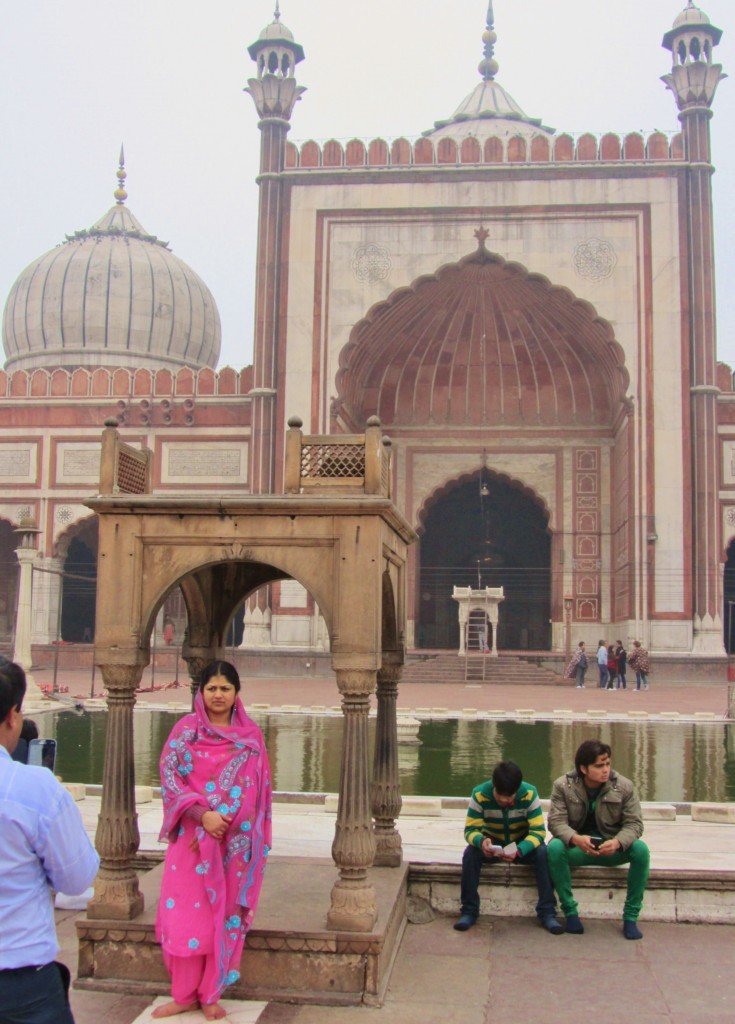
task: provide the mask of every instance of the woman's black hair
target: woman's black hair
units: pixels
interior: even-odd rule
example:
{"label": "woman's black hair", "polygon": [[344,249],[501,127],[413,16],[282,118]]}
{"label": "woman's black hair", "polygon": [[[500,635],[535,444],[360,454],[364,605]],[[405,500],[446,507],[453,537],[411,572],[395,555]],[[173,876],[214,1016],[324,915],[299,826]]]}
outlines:
{"label": "woman's black hair", "polygon": [[13,707],[20,712],[26,689],[26,680],[25,673],[21,666],[3,657],[0,666],[0,721],[4,721]]}
{"label": "woman's black hair", "polygon": [[240,679],[237,671],[233,665],[226,661],[218,660],[214,660],[207,665],[202,671],[199,683],[199,691],[202,692],[206,684],[214,677],[221,676],[234,686],[236,692],[239,693],[241,686]]}

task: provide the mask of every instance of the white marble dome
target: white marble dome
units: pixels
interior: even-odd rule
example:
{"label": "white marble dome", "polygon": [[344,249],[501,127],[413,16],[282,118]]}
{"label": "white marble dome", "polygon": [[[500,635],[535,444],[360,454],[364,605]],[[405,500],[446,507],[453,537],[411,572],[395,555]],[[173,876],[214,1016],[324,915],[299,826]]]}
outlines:
{"label": "white marble dome", "polygon": [[435,122],[435,129],[422,133],[436,141],[447,136],[461,142],[464,137],[473,136],[482,141],[489,136],[508,137],[515,135],[530,137],[540,133],[553,134],[553,130],[543,125],[540,119],[529,117],[507,91],[495,80],[482,80],[462,102],[450,118]]}
{"label": "white marble dome", "polygon": [[113,366],[167,368],[216,366],[221,344],[220,318],[214,298],[200,277],[162,242],[147,232],[121,200],[89,229],[77,232],[28,266],[13,285],[4,310],[3,342],[8,370],[42,367]]}
{"label": "white marble dome", "polygon": [[697,7],[692,5],[688,7],[677,16],[673,24],[674,29],[690,26],[694,27],[711,24],[710,19],[707,14]]}

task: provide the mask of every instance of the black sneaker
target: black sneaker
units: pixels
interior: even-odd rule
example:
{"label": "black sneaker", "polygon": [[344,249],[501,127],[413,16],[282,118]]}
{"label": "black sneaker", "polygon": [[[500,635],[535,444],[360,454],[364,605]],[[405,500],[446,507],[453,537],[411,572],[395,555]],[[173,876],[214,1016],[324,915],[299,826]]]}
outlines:
{"label": "black sneaker", "polygon": [[539,919],[540,925],[553,935],[559,935],[564,933],[564,928],[554,915],[548,915]]}
{"label": "black sneaker", "polygon": [[467,931],[476,924],[476,918],[468,914],[463,914],[453,925],[454,929],[460,931]]}

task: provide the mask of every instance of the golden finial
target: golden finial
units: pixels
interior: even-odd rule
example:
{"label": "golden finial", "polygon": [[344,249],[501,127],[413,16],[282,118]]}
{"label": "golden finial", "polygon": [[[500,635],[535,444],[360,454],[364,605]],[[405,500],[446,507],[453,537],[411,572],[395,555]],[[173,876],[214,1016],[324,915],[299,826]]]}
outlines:
{"label": "golden finial", "polygon": [[127,176],[125,169],[125,158],[123,145],[121,144],[119,159],[119,166],[116,175],[118,184],[113,194],[118,205],[123,205],[128,196],[128,194],[124,187],[124,183]]}

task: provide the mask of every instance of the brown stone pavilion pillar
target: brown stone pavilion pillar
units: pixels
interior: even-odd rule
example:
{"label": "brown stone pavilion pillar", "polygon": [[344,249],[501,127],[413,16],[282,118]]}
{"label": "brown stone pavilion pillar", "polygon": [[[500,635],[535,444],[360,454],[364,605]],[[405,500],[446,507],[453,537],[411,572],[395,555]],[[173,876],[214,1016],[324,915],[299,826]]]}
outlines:
{"label": "brown stone pavilion pillar", "polygon": [[108,713],[101,807],[96,834],[96,846],[101,858],[100,870],[96,880],[94,896],[88,907],[87,916],[93,919],[131,920],[143,911],[144,903],[133,862],[140,842],[136,813],[133,732],[133,712],[136,691],[142,675],[142,664],[126,665],[100,664],[107,695]]}
{"label": "brown stone pavilion pillar", "polygon": [[376,673],[370,670],[336,669],[337,682],[342,698],[344,725],[338,811],[332,855],[339,870],[339,878],[333,886],[327,924],[333,930],[364,932],[371,930],[377,918],[375,890],[368,877],[368,869],[372,866],[375,853],[375,840],[372,827],[368,767],[368,717],[371,694],[375,688]]}
{"label": "brown stone pavilion pillar", "polygon": [[384,653],[382,666],[377,675],[377,720],[371,795],[376,851],[374,861],[375,866],[399,866],[402,862],[402,838],[396,828],[396,820],[399,816],[402,805],[398,773],[397,728],[396,711],[397,695],[402,669],[400,656],[390,653]]}

